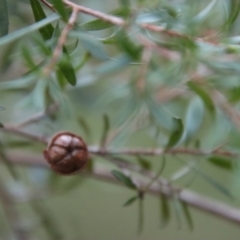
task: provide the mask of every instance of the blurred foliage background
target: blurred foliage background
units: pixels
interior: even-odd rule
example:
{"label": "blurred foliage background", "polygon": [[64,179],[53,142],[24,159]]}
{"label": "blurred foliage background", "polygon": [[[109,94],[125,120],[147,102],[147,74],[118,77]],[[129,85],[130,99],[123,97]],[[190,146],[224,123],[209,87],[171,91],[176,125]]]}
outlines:
{"label": "blurred foliage background", "polygon": [[[0,180],[0,239],[139,239],[167,239],[171,240],[200,239],[238,239],[240,222],[234,223],[222,216],[215,216],[196,208],[188,207],[177,195],[184,188],[216,201],[216,207],[220,202],[237,210],[240,206],[239,197],[240,168],[239,164],[240,124],[239,106],[240,92],[240,51],[239,20],[240,2],[236,0],[199,1],[195,0],[163,0],[75,1],[78,5],[123,19],[127,24],[91,14],[78,13],[73,25],[68,23],[72,10],[68,1],[52,0],[53,8],[47,6],[45,1],[31,0],[0,0],[0,148],[1,169]],[[91,153],[90,162],[85,172],[71,176],[62,176],[52,172],[45,163],[41,153],[46,147],[46,140],[62,129],[81,135],[88,145]],[[166,181],[176,190],[169,199],[160,194],[154,197],[143,192],[158,184],[159,179]],[[99,166],[111,175],[111,179],[93,178]],[[161,148],[161,154],[138,154],[139,148],[142,152]],[[110,151],[104,155],[94,153],[94,148]],[[121,154],[121,149],[132,149],[136,154]],[[114,184],[114,176],[118,179],[121,186]],[[67,38],[62,37],[67,30]],[[139,180],[146,185],[138,185]],[[117,155],[110,152],[119,151]]]}

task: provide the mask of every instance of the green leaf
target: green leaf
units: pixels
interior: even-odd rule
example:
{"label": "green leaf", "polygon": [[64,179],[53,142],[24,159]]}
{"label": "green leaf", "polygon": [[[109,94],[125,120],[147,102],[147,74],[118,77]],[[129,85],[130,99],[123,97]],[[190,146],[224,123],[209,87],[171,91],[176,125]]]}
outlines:
{"label": "green leaf", "polygon": [[192,138],[196,136],[195,135],[199,129],[202,123],[204,114],[204,108],[203,101],[197,96],[190,100],[190,103],[187,110],[185,123],[184,126],[185,126],[183,136],[181,140],[184,141],[188,141]]}
{"label": "green leaf", "polygon": [[229,12],[228,16],[229,15],[225,24],[225,28],[226,26],[230,31],[233,27],[233,26],[237,19],[239,15],[240,9],[240,4],[239,0],[230,0],[229,2],[230,8],[229,7]]}
{"label": "green leaf", "polygon": [[146,104],[147,104],[150,115],[152,118],[153,119],[163,127],[168,130],[172,131],[172,128],[173,130],[175,126],[174,125],[173,119],[170,115],[163,107],[163,106],[156,103],[150,98],[147,98],[146,100]]}
{"label": "green leaf", "polygon": [[75,86],[77,81],[76,77],[75,72],[72,65],[70,57],[65,47],[63,47],[63,55],[58,65],[62,73],[68,82],[72,85]]}
{"label": "green leaf", "polygon": [[103,116],[103,131],[100,143],[101,147],[103,148],[105,147],[108,134],[110,127],[110,122],[108,117],[105,113]]}
{"label": "green leaf", "polygon": [[53,6],[57,11],[65,22],[69,21],[68,20],[68,16],[65,5],[64,5],[62,0],[52,0]]}
{"label": "green leaf", "polygon": [[203,101],[210,112],[215,113],[215,107],[213,102],[208,93],[207,93],[201,88],[194,83],[195,82],[189,81],[187,84],[189,88],[197,94]]}
{"label": "green leaf", "polygon": [[126,207],[131,205],[140,197],[136,196],[133,196],[135,197],[132,197],[125,202],[123,206],[124,207]]}
{"label": "green leaf", "polygon": [[138,156],[137,155],[137,160],[139,164],[143,169],[150,170],[151,168],[151,164],[149,160],[142,158],[144,157]]}
{"label": "green leaf", "polygon": [[4,128],[4,126],[0,121],[0,128]]}
{"label": "green leaf", "polygon": [[[111,23],[103,20],[102,19],[98,19],[82,24],[81,27],[82,29],[88,31],[93,31],[105,29],[111,27],[115,25]],[[115,9],[115,10],[110,12],[111,15],[119,16],[124,18],[130,15],[131,12],[129,8],[125,7],[120,7],[122,8]]]}
{"label": "green leaf", "polygon": [[120,48],[126,52],[132,59],[136,61],[140,59],[141,54],[142,50],[142,46],[137,46],[130,38],[125,31],[121,30],[116,35],[117,44],[118,44]]}
{"label": "green leaf", "polygon": [[184,127],[181,119],[177,118],[174,118],[175,126],[176,126],[174,131],[172,133],[166,146],[166,149],[174,147],[179,141],[181,139],[184,129]]}
{"label": "green leaf", "polygon": [[27,27],[20,29],[9,34],[8,35],[1,38],[0,39],[0,47],[1,47],[6,44],[10,43],[14,41],[31,33],[36,31],[45,26],[58,20],[59,18],[59,17],[56,13],[52,14],[45,19],[42,20]]}
{"label": "green leaf", "polygon": [[189,210],[188,206],[185,202],[181,201],[180,202],[182,206],[183,212],[188,224],[190,230],[193,230],[194,227],[192,217]]}
{"label": "green leaf", "polygon": [[29,69],[38,69],[38,68],[33,59],[32,55],[29,51],[29,48],[25,46],[27,45],[23,45],[21,48],[21,52],[25,63]]}
{"label": "green leaf", "polygon": [[129,188],[135,190],[137,189],[137,187],[133,182],[131,178],[125,175],[121,172],[115,170],[111,171],[111,172],[115,178],[124,184]]}
{"label": "green leaf", "polygon": [[4,36],[8,34],[8,28],[9,24],[8,15],[8,11],[7,0],[0,0],[0,37]]}
{"label": "green leaf", "polygon": [[169,204],[169,200],[166,195],[162,194],[160,194],[160,202],[159,200],[160,206],[160,214],[161,218],[162,222],[161,220],[161,225],[165,226],[166,225],[169,223],[171,216],[171,214]]}
{"label": "green leaf", "polygon": [[86,118],[80,117],[76,120],[78,121],[78,125],[82,128],[84,132],[86,137],[90,138],[91,134],[91,128],[89,127],[89,123],[84,119]]}
{"label": "green leaf", "polygon": [[[65,78],[71,85],[75,85],[77,81],[75,74],[75,72],[72,65],[70,56],[69,55],[65,46],[63,46],[63,55],[58,65],[61,72],[63,74]],[[41,20],[46,18],[46,16],[38,0],[30,0],[35,19],[37,21],[43,21]],[[45,41],[50,39],[53,37],[54,31],[56,32],[58,29],[58,25],[57,25],[55,30],[51,24],[48,24],[48,25],[41,29],[39,29],[40,33]],[[61,0],[55,0],[58,6],[62,4]]]}
{"label": "green leaf", "polygon": [[198,24],[202,22],[209,16],[210,16],[211,13],[215,6],[218,2],[218,0],[212,0],[207,6],[206,8],[205,8],[192,19],[192,22],[197,23],[198,23]]}
{"label": "green leaf", "polygon": [[230,159],[225,158],[216,156],[214,156],[209,158],[208,157],[208,161],[214,165],[227,170],[232,170],[233,168],[232,160]]}
{"label": "green leaf", "polygon": [[[41,20],[46,18],[46,16],[43,10],[41,5],[38,0],[30,0],[31,5],[35,20],[37,22],[41,21]],[[50,24],[49,24],[45,26],[44,27],[39,29],[40,34],[41,34],[43,39],[46,40],[51,39],[54,29],[52,25]]]}
{"label": "green leaf", "polygon": [[105,60],[109,59],[109,58],[105,50],[104,46],[100,41],[93,37],[85,33],[81,32],[78,32],[73,34],[74,36],[78,36],[80,41],[80,44],[94,57],[100,60]]}

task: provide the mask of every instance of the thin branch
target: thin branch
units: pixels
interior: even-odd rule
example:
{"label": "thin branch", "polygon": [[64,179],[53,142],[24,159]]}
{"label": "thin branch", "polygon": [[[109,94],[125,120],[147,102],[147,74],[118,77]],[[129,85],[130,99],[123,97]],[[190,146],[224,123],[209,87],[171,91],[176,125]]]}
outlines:
{"label": "thin branch", "polygon": [[[88,146],[88,149],[89,153],[96,155],[104,156],[111,155],[124,155],[137,156],[141,155],[150,156],[156,156],[168,154],[172,155],[177,154],[189,155],[198,156],[217,155],[221,156],[226,157],[236,158],[238,155],[237,153],[225,150],[222,150],[218,148],[213,150],[204,150],[185,148],[179,148],[167,149],[167,150],[163,148],[147,149],[133,149],[135,148],[127,149],[112,149],[108,148],[104,149],[97,146]],[[41,143],[46,144],[48,143],[48,139],[42,136],[40,136],[30,133],[24,131],[13,126],[11,126],[5,125],[4,128],[0,128],[0,131],[12,133]]]}
{"label": "thin branch", "polygon": [[67,5],[73,8],[73,9],[77,9],[79,12],[83,12],[84,13],[95,17],[103,20],[114,24],[115,25],[121,26],[125,26],[126,24],[124,20],[118,17],[107,14],[94,10],[90,9],[91,8],[84,7],[70,1],[66,0],[62,1]]}
{"label": "thin branch", "polygon": [[[112,15],[88,8],[72,2],[68,0],[64,0],[63,2],[68,6],[74,9],[78,9],[78,11],[95,17],[111,23],[115,25],[124,27],[128,25],[127,22],[122,19],[123,18],[117,17]],[[206,42],[205,39],[199,38],[189,37],[189,36],[176,31],[171,30],[167,29],[164,27],[151,24],[143,23],[138,24],[138,26],[142,28],[153,32],[162,33],[172,37],[178,37],[187,39],[191,39],[197,41]],[[212,44],[214,43],[210,42],[208,43]]]}
{"label": "thin branch", "polygon": [[56,11],[53,6],[53,5],[49,3],[45,0],[40,0],[41,2],[54,12]]}
{"label": "thin branch", "polygon": [[69,19],[68,23],[64,28],[62,32],[60,38],[59,36],[58,42],[56,48],[55,48],[51,59],[49,63],[44,69],[43,74],[44,76],[48,76],[51,72],[55,66],[57,61],[58,61],[59,57],[62,52],[63,45],[65,44],[67,37],[68,34],[71,29],[72,29],[77,18],[77,14],[78,12],[77,8],[73,8],[73,11]]}
{"label": "thin branch", "polygon": [[141,155],[150,156],[157,156],[167,154],[175,155],[173,154],[193,155],[197,156],[216,155],[228,157],[237,157],[237,154],[233,152],[218,149],[206,151],[197,149],[183,148],[178,148],[168,149],[166,150],[162,148],[148,149],[103,149],[93,146],[89,146],[88,148],[90,153],[97,155],[105,156],[108,155],[126,155],[137,156]]}
{"label": "thin branch", "polygon": [[[240,209],[232,207],[224,203],[203,196],[198,194],[193,191],[183,189],[182,191],[178,188],[174,188],[170,185],[166,184],[159,185],[158,183],[154,183],[147,189],[147,193],[152,195],[158,197],[160,193],[170,198],[177,194],[178,198],[192,207],[200,210],[207,213],[240,225]],[[18,153],[17,154],[12,151],[8,153],[8,158],[14,163],[21,165],[30,166],[47,167],[46,163],[41,156],[31,155],[28,154],[24,156]],[[79,174],[98,179],[105,181],[116,184],[120,184],[120,182],[116,180],[110,172],[106,167],[94,166],[94,167],[91,173],[86,171]]]}
{"label": "thin branch", "polygon": [[5,125],[4,128],[0,128],[0,132],[1,131],[9,133],[12,133],[19,136],[26,138],[30,140],[32,140],[45,144],[49,143],[48,142],[48,140],[44,137],[39,136],[31,133],[29,133],[20,129],[16,128],[13,126],[11,126]]}

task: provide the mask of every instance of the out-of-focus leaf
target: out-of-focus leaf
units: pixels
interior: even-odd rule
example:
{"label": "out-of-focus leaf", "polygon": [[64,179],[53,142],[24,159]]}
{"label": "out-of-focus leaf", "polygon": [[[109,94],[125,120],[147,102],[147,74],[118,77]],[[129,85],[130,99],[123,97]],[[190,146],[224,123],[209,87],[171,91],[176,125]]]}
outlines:
{"label": "out-of-focus leaf", "polygon": [[105,60],[109,59],[109,58],[106,52],[103,44],[98,40],[91,36],[87,34],[82,32],[72,34],[75,36],[78,36],[80,41],[80,45],[81,43],[85,49],[94,57],[100,60]]}
{"label": "out-of-focus leaf", "polygon": [[135,190],[137,189],[137,187],[133,182],[131,178],[125,175],[121,172],[114,170],[112,171],[111,172],[116,179],[117,179],[124,184],[129,188]]}
{"label": "out-of-focus leaf", "polygon": [[115,59],[106,61],[100,65],[100,66],[95,69],[95,73],[98,74],[109,74],[123,69],[123,68],[128,66],[131,60],[129,56],[125,55],[120,55]]}
{"label": "out-of-focus leaf", "polygon": [[8,28],[9,24],[8,17],[8,11],[7,0],[0,0],[0,37],[4,36],[8,34]]}
{"label": "out-of-focus leaf", "polygon": [[[111,23],[103,20],[102,19],[99,19],[95,20],[82,24],[81,27],[83,30],[90,31],[100,30],[108,28],[112,26],[114,26],[115,25]],[[129,8],[127,7],[120,7],[122,8],[115,9],[115,10],[110,12],[111,15],[119,16],[124,18],[129,16],[131,12]]]}
{"label": "out-of-focus leaf", "polygon": [[137,156],[137,160],[139,164],[143,169],[150,170],[151,169],[151,165],[150,161],[140,156]]}
{"label": "out-of-focus leaf", "polygon": [[2,54],[0,60],[0,71],[3,72],[7,71],[11,65],[11,64],[13,61],[13,60],[12,56],[15,50],[16,50],[17,42],[18,41],[14,41],[12,42],[6,46],[2,50]]}
{"label": "out-of-focus leaf", "polygon": [[[77,80],[75,74],[75,72],[72,65],[70,56],[69,55],[65,46],[63,46],[63,55],[58,65],[61,71],[65,78],[71,85],[75,85]],[[47,18],[38,0],[31,0],[31,4],[35,19],[37,22],[42,21]],[[55,32],[58,32],[58,24],[54,30],[53,25],[49,24],[44,27],[40,29],[39,30],[41,35],[44,40],[48,40],[52,38]],[[53,0],[55,1],[56,9],[60,11],[62,14],[61,5],[63,5],[63,4],[61,0]]]}
{"label": "out-of-focus leaf", "polygon": [[175,128],[170,137],[168,142],[166,146],[167,149],[170,148],[174,147],[179,141],[181,139],[184,129],[184,127],[181,119],[175,118],[174,117],[175,127]]}
{"label": "out-of-focus leaf", "polygon": [[184,132],[181,141],[187,141],[194,137],[197,132],[201,126],[204,114],[204,107],[203,102],[199,97],[195,97],[195,98],[190,100],[190,103],[187,110],[185,123],[184,126]]}
{"label": "out-of-focus leaf", "polygon": [[6,36],[2,37],[0,40],[0,47],[8,43],[10,43],[22,37],[26,36],[26,35],[36,31],[45,26],[58,20],[59,18],[59,16],[57,14],[53,13],[46,18],[40,21],[29,26],[18,30],[11,33]]}
{"label": "out-of-focus leaf", "polygon": [[215,6],[218,1],[219,0],[212,0],[207,6],[206,8],[205,8],[192,19],[192,22],[197,23],[198,23],[198,24],[202,22],[210,15],[212,10],[213,10]]}
{"label": "out-of-focus leaf", "polygon": [[82,117],[80,117],[76,120],[78,120],[79,127],[80,126],[83,130],[87,138],[88,136],[88,139],[91,135],[91,127],[90,129],[88,122]]}
{"label": "out-of-focus leaf", "polygon": [[103,116],[103,131],[100,143],[101,147],[103,148],[105,147],[108,134],[109,133],[110,125],[109,117],[105,114]]}
{"label": "out-of-focus leaf", "polygon": [[123,206],[124,207],[126,207],[131,205],[140,197],[136,196],[133,196],[135,197],[132,197],[125,202]]}
{"label": "out-of-focus leaf", "polygon": [[173,120],[173,119],[169,114],[168,112],[163,109],[162,105],[158,105],[151,99],[149,97],[146,101],[149,111],[151,117],[158,123],[163,127],[168,130],[172,131],[173,130],[175,126]]}
{"label": "out-of-focus leaf", "polygon": [[142,197],[139,197],[138,203],[139,201],[139,206],[138,213],[139,211],[138,220],[138,232],[139,234],[142,233],[144,225],[144,201]]}
{"label": "out-of-focus leaf", "polygon": [[0,121],[0,128],[4,128],[4,126]]}
{"label": "out-of-focus leaf", "polygon": [[225,23],[225,27],[226,27],[230,30],[232,29],[233,25],[238,17],[239,16],[240,8],[240,2],[237,0],[230,0],[229,3],[230,6],[229,11],[228,18],[226,22]]}
{"label": "out-of-focus leaf", "polygon": [[24,76],[20,78],[9,81],[0,82],[0,91],[4,90],[15,89],[21,89],[25,88],[30,87],[35,83],[36,77],[35,75],[31,74]]}
{"label": "out-of-focus leaf", "polygon": [[202,99],[205,104],[205,105],[207,108],[211,113],[215,113],[215,107],[213,102],[208,93],[207,93],[201,88],[194,83],[195,82],[189,81],[187,84],[189,88],[193,91]]}
{"label": "out-of-focus leaf", "polygon": [[27,65],[29,69],[36,69],[37,67],[37,66],[34,61],[32,57],[32,54],[30,53],[28,48],[24,45],[21,48],[21,52],[26,65]]}
{"label": "out-of-focus leaf", "polygon": [[187,221],[188,226],[190,230],[193,230],[194,227],[192,217],[189,210],[188,206],[185,202],[181,201],[179,202],[181,203],[184,215]]}
{"label": "out-of-focus leaf", "polygon": [[[231,199],[234,199],[233,195],[231,193],[228,189],[229,188],[227,188],[220,183],[215,180],[211,177],[203,172],[199,169],[194,166],[193,166],[190,164],[187,165],[194,171],[206,181],[214,187],[219,191]],[[185,164],[187,164],[184,160],[176,156],[174,156]]]}
{"label": "out-of-focus leaf", "polygon": [[63,48],[63,52],[64,52],[63,56],[60,61],[59,63],[59,67],[62,73],[65,77],[68,82],[72,85],[76,85],[77,80],[76,77],[75,72],[72,65],[70,57],[67,52],[66,48],[64,46]]}
{"label": "out-of-focus leaf", "polygon": [[[36,22],[38,22],[46,18],[46,16],[39,1],[37,0],[30,0],[31,5],[34,16]],[[39,29],[39,31],[42,36],[42,38],[46,40],[51,39],[54,29],[52,25],[50,24],[49,24],[45,26],[44,27]]]}
{"label": "out-of-focus leaf", "polygon": [[62,0],[52,0],[53,5],[54,7],[60,15],[65,22],[69,21],[68,20],[68,16],[65,5],[64,5]]}
{"label": "out-of-focus leaf", "polygon": [[120,48],[126,52],[132,59],[136,61],[139,60],[140,56],[141,56],[142,48],[141,46],[137,46],[130,38],[125,31],[121,30],[116,35],[117,44],[118,44]]}
{"label": "out-of-focus leaf", "polygon": [[162,194],[160,194],[159,197],[160,209],[160,213],[161,225],[164,226],[168,224],[170,220],[171,216],[171,214],[169,204],[169,200],[166,195]]}
{"label": "out-of-focus leaf", "polygon": [[181,217],[182,213],[182,209],[179,201],[180,201],[176,193],[175,193],[173,197],[173,204],[175,215],[177,222],[177,228],[180,229],[181,229],[182,225],[182,220],[181,222],[182,218]]}
{"label": "out-of-focus leaf", "polygon": [[228,170],[232,170],[233,168],[232,160],[230,159],[225,158],[216,156],[214,156],[209,158],[208,157],[208,161],[216,166],[217,166],[224,169]]}
{"label": "out-of-focus leaf", "polygon": [[4,107],[0,107],[0,111],[6,109]]}

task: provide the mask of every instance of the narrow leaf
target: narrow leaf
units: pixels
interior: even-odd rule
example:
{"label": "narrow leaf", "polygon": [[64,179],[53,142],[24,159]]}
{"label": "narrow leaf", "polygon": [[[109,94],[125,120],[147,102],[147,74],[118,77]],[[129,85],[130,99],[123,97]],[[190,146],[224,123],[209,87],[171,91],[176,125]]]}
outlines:
{"label": "narrow leaf", "polygon": [[72,65],[70,57],[65,47],[63,47],[63,56],[58,65],[62,73],[68,82],[72,85],[76,85],[77,80],[76,77],[75,72]]}
{"label": "narrow leaf", "polygon": [[208,93],[207,93],[201,88],[194,83],[195,82],[189,81],[187,84],[189,88],[197,94],[203,101],[210,112],[215,112],[215,107],[213,102]]}
{"label": "narrow leaf", "polygon": [[125,175],[121,172],[115,170],[111,171],[111,172],[115,178],[124,184],[131,189],[136,190],[137,188],[137,187],[133,182],[131,178]]}
{"label": "narrow leaf", "polygon": [[103,116],[103,131],[100,143],[102,148],[104,148],[105,147],[108,134],[110,127],[110,122],[108,117],[105,113]]}
{"label": "narrow leaf", "polygon": [[[43,10],[41,5],[38,0],[30,0],[31,5],[35,20],[37,22],[41,21],[41,20],[46,18],[46,16]],[[51,39],[54,29],[52,25],[50,24],[49,24],[45,26],[44,27],[39,29],[39,31],[42,36],[42,38],[46,40]]]}
{"label": "narrow leaf", "polygon": [[82,32],[77,32],[79,33],[76,33],[79,38],[80,42],[85,49],[94,57],[100,60],[105,60],[109,59],[108,55],[107,54],[103,44],[98,40],[91,36],[87,34]]}
{"label": "narrow leaf", "polygon": [[137,155],[137,160],[139,164],[143,169],[150,170],[151,169],[151,165],[150,161],[147,161],[149,160],[142,158],[144,157],[138,156]]}
{"label": "narrow leaf", "polygon": [[160,214],[161,218],[162,222],[161,220],[161,225],[164,226],[168,224],[171,217],[171,214],[169,204],[169,200],[166,195],[162,194],[160,194],[160,202],[159,200],[160,206]]}
{"label": "narrow leaf", "polygon": [[8,15],[8,11],[7,0],[0,0],[0,37],[4,36],[8,34],[8,28],[9,24]]}
{"label": "narrow leaf", "polygon": [[122,30],[118,32],[116,36],[117,42],[117,43],[121,49],[125,51],[132,59],[136,61],[139,60],[140,56],[141,56],[142,48],[141,46],[137,46],[130,38],[125,31]]}
{"label": "narrow leaf", "polygon": [[42,20],[29,26],[18,30],[11,33],[6,36],[1,38],[0,41],[0,47],[4,45],[5,44],[12,42],[15,40],[16,40],[38,30],[43,27],[58,20],[59,18],[59,17],[56,13],[52,14],[45,19]]}
{"label": "narrow leaf", "polygon": [[204,107],[203,102],[198,96],[191,100],[187,110],[185,123],[184,126],[185,127],[184,130],[183,136],[181,140],[184,141],[188,141],[195,136],[195,135],[199,129],[202,123],[203,118],[204,114]]}
{"label": "narrow leaf", "polygon": [[132,197],[125,202],[123,206],[124,207],[126,207],[131,205],[140,197],[136,196],[133,196],[135,197]]}
{"label": "narrow leaf", "polygon": [[184,215],[187,221],[188,226],[190,230],[193,230],[194,227],[192,217],[189,210],[188,206],[185,202],[181,201],[180,201],[181,203]]}
{"label": "narrow leaf", "polygon": [[230,159],[214,156],[215,157],[211,157],[207,160],[214,165],[227,170],[231,170],[233,169],[233,165],[231,159]]}
{"label": "narrow leaf", "polygon": [[183,124],[181,119],[175,118],[174,117],[175,126],[176,126],[174,131],[172,133],[167,144],[166,148],[171,148],[175,146],[179,141],[180,140],[184,130]]}
{"label": "narrow leaf", "polygon": [[68,20],[68,15],[65,7],[62,0],[52,0],[53,5],[54,7],[60,15],[65,22],[69,21]]}

